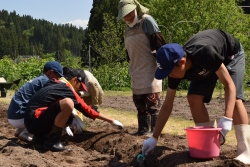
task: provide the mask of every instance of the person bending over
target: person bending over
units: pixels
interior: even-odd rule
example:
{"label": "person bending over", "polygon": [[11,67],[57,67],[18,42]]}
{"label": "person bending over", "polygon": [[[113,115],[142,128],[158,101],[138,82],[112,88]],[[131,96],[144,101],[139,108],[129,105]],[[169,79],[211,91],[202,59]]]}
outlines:
{"label": "person bending over", "polygon": [[73,119],[72,112],[74,108],[76,109],[86,116],[92,119],[96,119],[97,118],[103,120],[120,127],[123,127],[123,124],[118,121],[108,117],[105,115],[94,110],[84,102],[78,94],[79,91],[83,91],[87,88],[84,83],[84,79],[83,70],[70,69],[64,70],[65,74],[64,75],[65,79],[69,82],[64,82],[57,80],[49,80],[42,89],[39,90],[30,100],[27,106],[24,119],[24,122],[28,132],[32,133],[39,143],[43,143],[43,147],[48,150],[55,151],[62,151],[67,149],[60,141],[62,133],[62,129],[66,127],[69,124],[71,124]]}
{"label": "person bending over", "polygon": [[16,128],[16,130],[14,134],[15,137],[17,137],[22,140],[31,141],[33,137],[33,134],[30,134],[26,129],[24,123],[24,116],[27,104],[30,99],[37,91],[41,89],[48,80],[53,78],[57,79],[63,76],[63,69],[60,63],[56,61],[48,61],[44,66],[43,70],[43,74],[38,77],[35,78],[23,85],[15,94],[11,100],[7,113],[9,123]]}
{"label": "person bending over", "polygon": [[225,109],[224,116],[219,120],[218,127],[222,127],[222,132],[225,136],[232,128],[232,124],[234,124],[235,133],[237,141],[237,155],[236,159],[241,161],[246,164],[250,164],[250,127],[248,124],[248,115],[243,103],[244,99],[244,87],[243,82],[245,70],[245,58],[244,51],[240,42],[231,35],[223,31],[216,29],[211,29],[197,33],[189,39],[183,47],[175,43],[163,45],[157,52],[157,58],[158,68],[155,74],[155,79],[162,79],[168,76],[168,86],[165,100],[161,108],[154,132],[152,137],[144,141],[142,151],[143,153],[147,154],[156,146],[157,140],[172,111],[176,90],[179,84],[182,79],[187,79],[191,80],[187,96],[193,119],[196,125],[203,126],[213,126],[213,122],[210,121],[208,112],[204,104],[205,103],[209,103],[212,97],[212,94],[218,79],[224,85],[225,93]]}

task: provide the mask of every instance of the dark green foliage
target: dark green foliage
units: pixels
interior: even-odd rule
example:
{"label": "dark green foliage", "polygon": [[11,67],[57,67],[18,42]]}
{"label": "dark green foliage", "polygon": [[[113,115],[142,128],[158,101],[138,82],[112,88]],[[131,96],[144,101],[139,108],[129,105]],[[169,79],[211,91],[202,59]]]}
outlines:
{"label": "dark green foliage", "polygon": [[93,74],[98,80],[100,84],[104,90],[124,90],[131,89],[130,77],[128,71],[128,63],[124,62],[125,63],[112,63],[107,65],[103,65],[98,68],[97,70],[93,69],[93,71],[91,71]]}
{"label": "dark green foliage", "polygon": [[[117,8],[119,0],[93,0],[93,7],[90,12],[91,13],[89,21],[88,29],[92,31],[95,31],[93,30],[100,32],[102,31],[102,27],[104,26],[104,22],[103,15],[106,13],[112,13],[113,16],[117,16],[118,12]],[[113,21],[113,18],[112,19]]]}
{"label": "dark green foliage", "polygon": [[125,51],[123,40],[123,33],[125,25],[121,22],[117,22],[117,16],[118,12],[117,8],[119,0],[93,0],[93,7],[90,13],[91,13],[88,26],[86,30],[86,34],[81,53],[83,66],[89,66],[89,55],[91,55],[91,66],[96,68],[100,65],[108,64],[111,61],[123,62],[125,59],[124,55]]}
{"label": "dark green foliage", "polygon": [[9,13],[5,10],[0,11],[0,58],[4,55],[10,55],[13,60],[19,56],[17,55],[37,55],[42,56],[48,53],[57,52],[62,57],[65,49],[70,51],[75,56],[80,56],[80,52],[84,38],[85,32],[82,28],[79,29],[74,26],[68,24],[60,25],[54,24],[45,20],[34,19],[30,16],[26,15],[22,16],[17,15],[15,11]]}

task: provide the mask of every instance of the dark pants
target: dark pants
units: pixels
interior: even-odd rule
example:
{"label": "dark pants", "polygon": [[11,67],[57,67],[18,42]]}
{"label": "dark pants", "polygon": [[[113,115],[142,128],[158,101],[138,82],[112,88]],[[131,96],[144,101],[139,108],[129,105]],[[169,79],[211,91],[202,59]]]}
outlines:
{"label": "dark pants", "polygon": [[[35,117],[36,110],[26,111],[27,112],[25,115],[24,122],[26,127],[28,131],[29,132],[35,135],[39,136],[48,135],[51,131],[54,124],[55,119],[57,115],[61,112],[61,110],[59,102],[56,102],[50,106],[45,110],[43,110],[38,118]],[[67,122],[71,124],[73,117],[70,117]]]}
{"label": "dark pants", "polygon": [[157,93],[144,94],[138,95],[133,94],[133,101],[137,110],[139,115],[148,114],[158,114],[160,110],[161,105],[160,102],[160,93],[159,92]]}

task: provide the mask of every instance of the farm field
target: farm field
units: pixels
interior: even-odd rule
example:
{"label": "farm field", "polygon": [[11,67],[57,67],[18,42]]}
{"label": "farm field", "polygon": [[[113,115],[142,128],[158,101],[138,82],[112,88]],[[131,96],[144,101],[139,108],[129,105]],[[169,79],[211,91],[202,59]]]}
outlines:
{"label": "farm field", "polygon": [[[62,152],[53,152],[44,150],[42,147],[21,141],[13,136],[14,132],[14,128],[9,125],[6,115],[8,104],[5,103],[0,104],[0,128],[0,166],[9,167],[56,167],[60,166],[83,167],[139,167],[136,157],[141,151],[143,141],[148,138],[144,136],[136,136],[130,135],[137,130],[135,125],[126,126],[121,130],[105,122],[98,120],[93,121],[89,119],[85,119],[88,126],[86,131],[81,134],[77,134],[73,137],[69,137],[67,134],[63,134],[62,141],[71,150]],[[227,142],[221,146],[220,156],[212,159],[195,159],[190,157],[188,152],[187,139],[185,133],[181,135],[172,133],[163,133],[158,141],[158,145],[152,154],[147,156],[144,162],[144,167],[185,167],[204,166],[208,167],[217,166],[234,167],[247,166],[233,159],[236,154],[236,148],[235,143]],[[121,116],[124,117],[124,112],[135,112],[135,108],[133,104],[131,96],[105,96],[103,103],[100,108],[101,112],[111,108],[123,113]],[[192,119],[186,98],[181,96],[176,98],[173,111],[171,117],[176,117],[187,120],[192,121]],[[207,105],[211,118],[218,120],[223,115],[224,99],[214,99]],[[249,117],[250,115],[250,102],[245,102]],[[170,130],[175,125],[168,125]]]}

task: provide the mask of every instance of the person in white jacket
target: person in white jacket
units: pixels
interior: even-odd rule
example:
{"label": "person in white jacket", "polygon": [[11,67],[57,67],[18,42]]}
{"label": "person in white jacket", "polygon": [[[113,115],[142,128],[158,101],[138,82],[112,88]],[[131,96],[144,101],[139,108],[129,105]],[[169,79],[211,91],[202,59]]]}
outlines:
{"label": "person in white jacket", "polygon": [[92,108],[98,111],[98,106],[102,104],[103,97],[104,93],[102,88],[98,81],[92,73],[86,70],[84,70],[85,78],[85,84],[87,88],[88,92],[80,92],[81,96],[87,104],[92,106]]}

